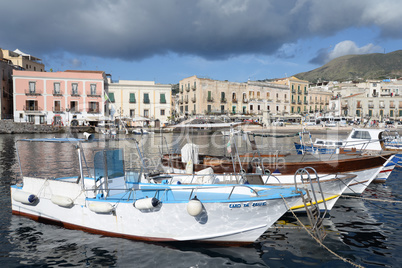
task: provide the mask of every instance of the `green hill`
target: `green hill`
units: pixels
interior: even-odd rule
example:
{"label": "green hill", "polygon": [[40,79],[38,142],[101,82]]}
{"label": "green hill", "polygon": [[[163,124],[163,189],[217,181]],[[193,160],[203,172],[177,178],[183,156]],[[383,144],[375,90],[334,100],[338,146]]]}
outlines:
{"label": "green hill", "polygon": [[397,78],[402,77],[402,50],[398,50],[390,53],[385,54],[377,53],[361,55],[350,55],[339,57],[316,69],[294,75],[295,77],[312,82],[323,81],[342,81],[374,79]]}

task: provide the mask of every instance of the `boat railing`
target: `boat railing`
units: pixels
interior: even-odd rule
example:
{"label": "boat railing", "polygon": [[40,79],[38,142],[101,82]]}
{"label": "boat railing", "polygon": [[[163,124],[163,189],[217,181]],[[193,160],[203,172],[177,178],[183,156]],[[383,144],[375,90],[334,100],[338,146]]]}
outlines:
{"label": "boat railing", "polygon": [[[297,193],[299,189],[297,181],[297,177],[300,176],[302,183],[309,183],[313,197],[310,196],[310,191],[306,191],[306,196],[302,195],[301,194],[302,198],[308,218],[312,227],[312,233],[315,237],[321,241],[325,238],[326,234],[323,225],[323,221],[328,211],[326,203],[324,194],[319,181],[319,177],[315,169],[311,167],[305,167],[297,170],[294,176],[294,182]],[[316,181],[324,206],[324,211],[322,214],[318,205],[319,201],[315,192],[316,191],[313,185],[313,180]],[[313,179],[310,173],[312,173],[316,176]]]}

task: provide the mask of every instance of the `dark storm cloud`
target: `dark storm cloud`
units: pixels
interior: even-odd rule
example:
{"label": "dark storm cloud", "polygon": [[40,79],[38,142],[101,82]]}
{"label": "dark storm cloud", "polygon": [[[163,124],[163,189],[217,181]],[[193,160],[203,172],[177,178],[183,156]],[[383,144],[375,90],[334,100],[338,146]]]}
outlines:
{"label": "dark storm cloud", "polygon": [[384,1],[362,0],[358,1],[342,0],[335,1],[329,0],[211,0],[190,1],[186,0],[155,0],[151,1],[109,0],[61,0],[57,1],[45,0],[18,0],[14,1],[2,1],[0,23],[1,48],[13,50],[19,48],[35,55],[41,55],[63,51],[77,54],[118,58],[125,60],[139,60],[159,54],[173,53],[197,55],[209,59],[222,59],[241,54],[273,54],[282,55],[280,49],[282,45],[317,36],[328,36],[346,28],[353,27],[377,26],[383,38],[402,37],[401,32],[397,27],[402,24],[402,9],[398,8],[397,1]]}

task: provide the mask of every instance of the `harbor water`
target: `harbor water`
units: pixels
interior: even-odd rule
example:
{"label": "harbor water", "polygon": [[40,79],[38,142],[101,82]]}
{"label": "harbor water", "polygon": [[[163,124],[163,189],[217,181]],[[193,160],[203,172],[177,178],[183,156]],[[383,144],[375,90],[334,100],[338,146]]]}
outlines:
{"label": "harbor water", "polygon": [[[371,184],[360,198],[340,198],[324,223],[327,236],[321,244],[313,239],[299,222],[307,223],[306,216],[301,216],[297,219],[290,214],[283,217],[252,245],[243,247],[229,247],[190,243],[149,243],[97,235],[36,222],[29,219],[11,214],[10,186],[19,175],[15,141],[24,138],[48,138],[56,136],[47,134],[17,135],[5,134],[0,136],[0,244],[0,262],[3,267],[355,267],[401,267],[402,259],[402,188],[401,184],[402,168],[397,166],[385,184]],[[162,135],[148,135],[138,143],[151,162],[156,160],[159,153],[178,151],[186,143],[199,144],[200,152],[215,155],[226,154],[228,138],[220,134],[192,133],[188,135],[170,133]],[[261,144],[260,150],[273,152],[293,150],[293,137],[284,135],[283,137],[256,138],[257,144]],[[46,162],[32,161],[30,169],[54,168],[59,160],[48,156]],[[20,157],[35,159],[38,149],[34,146],[44,146],[36,143],[27,150],[20,151]],[[240,151],[249,150],[250,143],[246,143],[245,136],[239,136],[236,140],[236,148]],[[41,148],[42,152],[51,154],[59,148],[53,147]],[[164,227],[169,222],[160,222],[160,229]],[[56,137],[65,137],[65,134],[57,134]],[[341,135],[332,138],[345,138]],[[139,140],[139,136],[130,136]]]}

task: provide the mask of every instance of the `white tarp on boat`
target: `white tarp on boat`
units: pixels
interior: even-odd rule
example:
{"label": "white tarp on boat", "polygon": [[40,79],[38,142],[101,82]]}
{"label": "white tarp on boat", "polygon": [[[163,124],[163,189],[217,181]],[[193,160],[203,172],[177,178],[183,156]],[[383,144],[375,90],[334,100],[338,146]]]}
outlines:
{"label": "white tarp on boat", "polygon": [[182,149],[181,150],[181,158],[182,162],[187,163],[191,160],[193,164],[198,164],[199,146],[195,144],[189,143],[185,145],[184,145]]}

